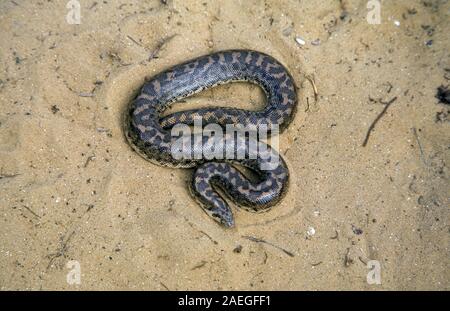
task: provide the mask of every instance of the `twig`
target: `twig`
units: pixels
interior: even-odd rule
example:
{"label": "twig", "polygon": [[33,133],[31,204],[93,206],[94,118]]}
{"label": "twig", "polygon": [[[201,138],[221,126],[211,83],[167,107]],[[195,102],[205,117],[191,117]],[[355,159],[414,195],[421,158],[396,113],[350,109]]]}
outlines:
{"label": "twig", "polygon": [[192,270],[200,269],[201,268],[206,265],[207,261],[203,260],[202,261],[191,269]]}
{"label": "twig", "polygon": [[365,265],[367,265],[367,261],[365,261],[360,255],[358,258],[360,261],[361,262]]}
{"label": "twig", "polygon": [[149,51],[149,55],[148,58],[140,62],[140,64],[142,64],[146,62],[150,62],[153,59],[158,57],[158,53],[161,51],[165,44],[166,44],[178,34],[175,34],[164,38],[158,42],[156,46],[152,51],[133,38],[127,34],[127,38],[137,45],[143,48],[148,51]]}
{"label": "twig", "polygon": [[64,240],[64,235],[61,239],[60,245],[58,249],[57,248],[56,253],[50,254],[46,257],[49,258],[49,262],[47,266],[47,271],[52,265],[54,260],[62,256],[65,257],[68,249],[68,244],[75,232],[76,231],[72,231],[69,235],[65,241]]}
{"label": "twig", "polygon": [[266,251],[264,251],[264,259],[263,263],[266,264],[268,259],[268,256]]}
{"label": "twig", "polygon": [[218,242],[212,238],[212,237],[203,231],[201,230],[199,230],[200,233],[204,235],[211,241],[215,244],[218,244]]}
{"label": "twig", "polygon": [[387,93],[390,93],[393,88],[393,85],[389,82],[387,82],[388,88]]}
{"label": "twig", "polygon": [[419,139],[416,128],[414,127],[413,126],[412,130],[418,144],[421,156],[421,158],[424,164],[427,165],[428,165],[425,159],[425,157],[422,145]]}
{"label": "twig", "polygon": [[170,290],[163,282],[160,282],[160,285],[164,287],[167,291],[171,291]]}
{"label": "twig", "polygon": [[397,97],[394,97],[393,99],[386,103],[385,102],[385,106],[379,115],[378,115],[370,126],[367,132],[366,136],[362,145],[364,147],[367,145],[370,135],[372,131],[377,123],[386,112],[390,105],[397,100]]}
{"label": "twig", "polygon": [[286,254],[291,257],[292,257],[296,256],[292,253],[286,250],[279,246],[275,245],[272,243],[259,238],[254,237],[250,236],[241,236],[244,238],[257,243],[262,243],[267,244],[278,249],[282,251]]}
{"label": "twig", "polygon": [[32,209],[25,205],[21,205],[26,209],[30,212],[30,213],[34,215],[35,217],[40,218],[40,216],[32,210]]}
{"label": "twig", "polygon": [[318,100],[318,91],[316,86],[314,77],[309,76],[305,76],[306,78],[312,85],[314,93],[314,98],[316,103]]}
{"label": "twig", "polygon": [[184,217],[185,221],[187,222],[189,226],[198,232],[202,234],[208,238],[211,242],[217,245],[218,243],[217,241],[213,239],[210,235],[203,231],[198,229],[187,217]]}
{"label": "twig", "polygon": [[157,57],[158,54],[164,46],[165,45],[177,35],[175,34],[161,40],[157,45],[155,49],[151,52],[147,60],[148,62]]}
{"label": "twig", "polygon": [[0,174],[0,180],[4,178],[13,178],[18,176],[21,174]]}
{"label": "twig", "polygon": [[128,34],[127,37],[129,39],[137,45],[143,47],[141,43],[140,43],[136,40],[130,36]]}
{"label": "twig", "polygon": [[86,159],[84,166],[83,164],[84,169],[85,168],[86,168],[91,161],[97,157],[94,155],[92,155],[90,156]]}
{"label": "twig", "polygon": [[350,248],[347,248],[347,249],[344,259],[344,265],[345,267],[349,267],[350,265],[354,263],[354,261],[351,257],[350,259],[349,252],[350,254]]}
{"label": "twig", "polygon": [[132,64],[130,63],[124,63],[122,59],[117,53],[113,52],[109,52],[108,55],[112,60],[114,60],[118,61],[120,66],[128,66]]}

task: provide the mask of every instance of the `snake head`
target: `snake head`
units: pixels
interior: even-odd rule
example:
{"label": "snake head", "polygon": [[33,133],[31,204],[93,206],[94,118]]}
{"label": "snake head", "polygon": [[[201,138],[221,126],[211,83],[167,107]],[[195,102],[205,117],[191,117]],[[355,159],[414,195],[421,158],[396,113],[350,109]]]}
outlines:
{"label": "snake head", "polygon": [[224,201],[222,201],[219,208],[215,206],[214,205],[220,202],[201,202],[201,206],[204,211],[215,221],[221,225],[226,228],[233,228],[235,224],[234,222],[234,218],[231,210],[227,203]]}
{"label": "snake head", "polygon": [[196,200],[204,211],[207,214],[214,220],[225,228],[230,228],[234,227],[234,219],[232,211],[230,207],[221,195],[212,187],[213,180],[211,180],[217,172],[215,170],[220,164],[211,162],[200,165],[193,174],[193,177],[189,184],[189,189],[192,195]]}
{"label": "snake head", "polygon": [[234,227],[234,219],[232,213],[230,209],[227,209],[229,210],[225,213],[223,213],[223,212],[219,214],[217,213],[213,213],[211,216],[212,218],[223,226],[227,228],[231,228]]}

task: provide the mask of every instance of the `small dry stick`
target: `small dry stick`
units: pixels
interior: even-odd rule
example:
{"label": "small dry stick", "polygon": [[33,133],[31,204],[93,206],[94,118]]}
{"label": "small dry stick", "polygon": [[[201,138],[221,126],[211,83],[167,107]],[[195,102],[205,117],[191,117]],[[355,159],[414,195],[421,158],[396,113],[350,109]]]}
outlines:
{"label": "small dry stick", "polygon": [[308,76],[306,76],[306,78],[311,84],[313,88],[314,94],[314,98],[316,103],[318,100],[318,91],[316,86],[314,77]]}
{"label": "small dry stick", "polygon": [[46,257],[50,259],[48,264],[47,266],[47,270],[51,267],[55,259],[61,257],[61,256],[65,258],[66,257],[66,253],[68,250],[68,244],[70,240],[75,233],[73,230],[64,242],[65,235],[61,239],[59,248],[56,251],[56,253],[50,254]]}
{"label": "small dry stick", "polygon": [[244,238],[254,242],[260,243],[264,243],[272,246],[282,251],[286,254],[291,257],[292,257],[296,256],[292,253],[278,246],[266,241],[265,240],[250,236],[241,236]]}
{"label": "small dry stick", "polygon": [[417,133],[417,131],[415,127],[413,127],[412,130],[418,144],[422,160],[425,165],[428,165],[425,159],[425,157],[422,145],[419,139],[419,137]]}
{"label": "small dry stick", "polygon": [[354,263],[354,261],[351,257],[350,259],[349,252],[350,254],[350,248],[347,248],[347,251],[344,258],[344,263],[345,267],[349,267],[350,265]]}
{"label": "small dry stick", "polygon": [[200,230],[199,232],[206,236],[207,238],[215,244],[217,244],[219,243],[215,240],[209,235],[203,231]]}
{"label": "small dry stick", "polygon": [[132,42],[141,47],[143,47],[141,43],[140,43],[136,40],[130,36],[128,35],[127,34],[127,38],[131,40]]}
{"label": "small dry stick", "polygon": [[381,112],[376,118],[370,126],[368,130],[364,141],[362,145],[364,147],[367,145],[370,135],[372,131],[377,123],[386,112],[390,105],[397,100],[397,97],[394,97],[393,99],[386,103],[385,102],[385,106]]}
{"label": "small dry stick", "polygon": [[171,291],[170,290],[164,283],[160,282],[160,285],[164,287],[167,291]]}
{"label": "small dry stick", "polygon": [[87,158],[83,167],[86,168],[93,159],[95,159],[95,155],[92,155]]}
{"label": "small dry stick", "polygon": [[32,209],[25,205],[21,205],[26,209],[30,212],[30,213],[34,215],[35,217],[40,218],[40,216],[32,210]]}
{"label": "small dry stick", "polygon": [[331,239],[335,240],[333,239],[339,239],[339,235],[337,230],[335,230],[335,235],[329,238]]}
{"label": "small dry stick", "polygon": [[157,45],[155,49],[151,52],[147,60],[148,62],[150,61],[158,56],[158,54],[165,45],[174,38],[177,34],[175,34],[161,40]]}
{"label": "small dry stick", "polygon": [[207,261],[202,260],[202,261],[191,269],[192,270],[200,269],[201,268],[206,265]]}
{"label": "small dry stick", "polygon": [[0,179],[7,178],[13,178],[18,176],[21,174],[1,174],[0,172]]}

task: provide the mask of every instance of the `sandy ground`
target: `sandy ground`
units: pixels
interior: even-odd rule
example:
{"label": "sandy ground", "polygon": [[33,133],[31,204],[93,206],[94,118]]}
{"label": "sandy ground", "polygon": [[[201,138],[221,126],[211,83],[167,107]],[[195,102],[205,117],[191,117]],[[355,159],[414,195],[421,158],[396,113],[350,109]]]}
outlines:
{"label": "sandy ground", "polygon": [[[100,289],[201,290],[254,289],[306,290],[329,289],[362,290],[415,289],[450,289],[449,248],[449,107],[435,99],[437,86],[449,84],[449,2],[440,0],[412,1],[382,1],[380,25],[368,24],[366,1],[275,1],[201,1],[187,0],[105,1],[81,0],[81,25],[71,25],[66,22],[66,1],[3,1],[0,5],[0,289]],[[214,51],[232,48],[256,49],[273,55],[289,68],[299,89],[299,109],[294,121],[280,137],[280,148],[292,175],[288,196],[268,213],[256,215],[236,209],[236,229],[224,230],[209,218],[190,197],[185,185],[192,171],[163,168],[148,163],[130,149],[123,136],[120,117],[146,78],[179,62]],[[215,88],[187,101],[197,105],[229,105],[254,109],[265,104],[260,89],[243,83]],[[81,284],[67,284],[67,263],[73,259],[81,265]],[[381,270],[381,285],[367,284],[368,261],[378,260]],[[366,147],[362,146],[366,133],[387,102],[397,97],[373,129]],[[307,43],[303,46],[295,41],[298,35]],[[246,236],[263,239],[266,243],[249,240]]]}

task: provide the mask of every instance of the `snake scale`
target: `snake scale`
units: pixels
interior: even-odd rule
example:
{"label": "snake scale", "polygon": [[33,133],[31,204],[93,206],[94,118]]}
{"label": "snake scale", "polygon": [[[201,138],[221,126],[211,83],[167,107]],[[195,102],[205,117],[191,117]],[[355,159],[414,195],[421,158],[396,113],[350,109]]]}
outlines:
{"label": "snake scale", "polygon": [[[208,159],[204,157],[177,157],[172,153],[176,138],[171,131],[178,124],[194,125],[196,119],[200,118],[204,124],[217,124],[224,129],[231,124],[255,130],[266,128],[270,129],[275,126],[282,132],[292,120],[296,110],[297,102],[296,90],[293,79],[285,67],[273,57],[260,52],[248,50],[228,50],[205,55],[175,66],[160,73],[145,82],[140,92],[127,109],[124,125],[125,136],[133,149],[147,160],[158,165],[181,168],[195,168],[189,188],[193,196],[207,214],[225,227],[234,227],[233,214],[222,193],[226,194],[236,205],[249,211],[256,212],[266,211],[281,200],[288,187],[289,174],[285,161],[279,156],[277,162],[268,169],[262,169],[269,160],[268,155],[278,156],[275,150],[261,141],[256,142],[261,148],[256,157],[249,157],[249,139],[244,142],[245,158],[233,156],[222,159]],[[194,109],[173,113],[164,117],[163,112],[173,103],[203,90],[234,81],[246,81],[260,86],[266,95],[267,103],[264,109],[257,111],[251,111],[229,107],[219,107]],[[239,149],[238,138],[232,144],[226,144],[225,150],[232,148]],[[253,179],[243,173],[242,168],[247,168],[255,175]],[[201,137],[201,142],[208,144],[213,137],[206,135]],[[223,142],[230,134],[226,133],[219,137]],[[193,152],[199,146],[192,144]]]}

